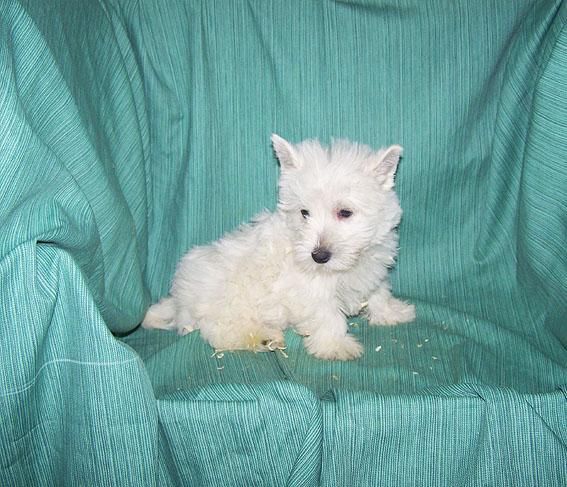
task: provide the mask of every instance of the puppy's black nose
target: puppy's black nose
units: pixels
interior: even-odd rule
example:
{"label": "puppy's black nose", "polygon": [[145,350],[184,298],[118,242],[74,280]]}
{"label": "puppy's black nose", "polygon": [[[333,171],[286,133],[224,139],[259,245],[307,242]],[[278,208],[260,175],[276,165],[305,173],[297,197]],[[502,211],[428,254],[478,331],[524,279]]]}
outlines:
{"label": "puppy's black nose", "polygon": [[328,250],[324,248],[317,248],[311,254],[313,259],[316,263],[321,264],[327,263],[330,259],[332,255],[332,253]]}

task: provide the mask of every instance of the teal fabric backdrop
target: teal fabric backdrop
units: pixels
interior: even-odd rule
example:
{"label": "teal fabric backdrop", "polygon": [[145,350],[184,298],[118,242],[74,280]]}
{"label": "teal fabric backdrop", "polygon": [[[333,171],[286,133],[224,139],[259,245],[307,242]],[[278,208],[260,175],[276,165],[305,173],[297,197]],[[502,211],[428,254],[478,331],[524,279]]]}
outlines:
{"label": "teal fabric backdrop", "polygon": [[[64,0],[0,0],[0,485],[427,485],[567,485],[567,3],[557,0],[477,1],[291,0],[101,0],[93,3]],[[262,209],[275,207],[278,168],[268,140],[273,131],[288,139],[347,137],[376,147],[399,142],[406,150],[396,180],[403,211],[398,264],[391,276],[395,293],[416,304],[417,322],[392,328],[369,328],[363,319],[349,318],[350,329],[366,346],[362,359],[349,363],[323,362],[306,355],[298,336],[288,332],[286,353],[216,353],[194,333],[184,337],[137,328],[149,304],[167,293],[178,258],[192,245],[213,240]]]}

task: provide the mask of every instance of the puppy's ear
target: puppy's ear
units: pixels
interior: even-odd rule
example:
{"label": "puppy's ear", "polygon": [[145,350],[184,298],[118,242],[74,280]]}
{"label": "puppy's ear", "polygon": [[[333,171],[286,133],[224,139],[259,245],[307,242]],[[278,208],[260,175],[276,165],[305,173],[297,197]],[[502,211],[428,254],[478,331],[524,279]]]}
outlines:
{"label": "puppy's ear", "polygon": [[292,144],[276,134],[272,134],[271,139],[274,151],[282,169],[295,169],[299,168],[299,161],[295,150]]}
{"label": "puppy's ear", "polygon": [[375,154],[374,171],[379,180],[385,189],[391,189],[394,185],[394,178],[399,161],[403,151],[402,147],[398,145],[393,145],[385,149],[380,150]]}

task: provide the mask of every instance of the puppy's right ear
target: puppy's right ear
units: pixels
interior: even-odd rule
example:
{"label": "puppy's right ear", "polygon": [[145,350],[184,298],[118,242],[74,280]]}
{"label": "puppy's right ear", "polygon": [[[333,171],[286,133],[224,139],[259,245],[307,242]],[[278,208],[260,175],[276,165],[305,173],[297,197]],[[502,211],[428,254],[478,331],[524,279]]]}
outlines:
{"label": "puppy's right ear", "polygon": [[299,161],[295,150],[292,144],[276,134],[272,134],[271,138],[273,149],[279,161],[280,165],[283,169],[297,169],[299,166]]}

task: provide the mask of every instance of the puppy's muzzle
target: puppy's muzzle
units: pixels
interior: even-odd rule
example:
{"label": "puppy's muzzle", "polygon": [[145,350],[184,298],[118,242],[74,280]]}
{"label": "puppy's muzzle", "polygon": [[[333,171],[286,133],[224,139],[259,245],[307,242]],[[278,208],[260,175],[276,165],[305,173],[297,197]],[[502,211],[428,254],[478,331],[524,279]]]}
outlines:
{"label": "puppy's muzzle", "polygon": [[331,259],[332,253],[328,250],[324,248],[316,248],[312,253],[311,255],[314,261],[319,264],[325,264]]}

